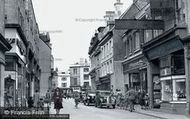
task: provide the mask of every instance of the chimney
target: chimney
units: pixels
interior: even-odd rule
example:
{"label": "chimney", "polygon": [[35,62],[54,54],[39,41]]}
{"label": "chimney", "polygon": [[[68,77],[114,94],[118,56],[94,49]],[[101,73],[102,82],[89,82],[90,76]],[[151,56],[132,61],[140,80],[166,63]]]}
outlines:
{"label": "chimney", "polygon": [[107,25],[114,24],[114,21],[116,17],[116,15],[114,11],[106,11],[106,15],[103,17],[106,19]]}
{"label": "chimney", "polygon": [[121,15],[123,11],[123,2],[122,4],[120,0],[117,0],[115,4],[114,2],[114,5],[116,13],[116,17],[119,18]]}

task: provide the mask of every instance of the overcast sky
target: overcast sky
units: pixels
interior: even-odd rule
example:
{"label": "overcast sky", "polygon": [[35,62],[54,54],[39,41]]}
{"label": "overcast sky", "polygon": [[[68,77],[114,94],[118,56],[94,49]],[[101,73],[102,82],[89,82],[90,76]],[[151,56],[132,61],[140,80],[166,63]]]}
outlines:
{"label": "overcast sky", "polygon": [[[69,65],[75,63],[81,59],[79,58],[88,58],[88,49],[90,42],[91,39],[94,34],[96,29],[100,26],[104,26],[106,24],[103,20],[103,16],[105,15],[105,11],[115,10],[114,9],[114,4],[117,0],[33,0],[33,4],[38,25],[40,30],[43,31],[61,30],[63,32],[59,33],[51,33],[50,36],[52,45],[52,53],[55,59],[61,57],[62,61],[55,60],[54,67],[58,67],[60,71],[61,70],[67,70]],[[124,3],[124,9],[127,9],[132,2],[132,0],[122,0],[120,1]],[[84,22],[85,21],[78,21],[82,19],[95,19],[97,20],[90,21],[88,20]]]}

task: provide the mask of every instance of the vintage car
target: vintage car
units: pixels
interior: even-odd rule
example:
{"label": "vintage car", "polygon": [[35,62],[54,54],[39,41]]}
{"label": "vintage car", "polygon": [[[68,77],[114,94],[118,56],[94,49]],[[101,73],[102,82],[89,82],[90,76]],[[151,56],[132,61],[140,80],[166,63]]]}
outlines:
{"label": "vintage car", "polygon": [[113,94],[109,91],[101,91],[103,90],[99,91],[98,92],[96,95],[96,105],[94,106],[99,107],[103,107],[112,108],[110,107],[115,108],[116,103],[116,99],[114,95],[113,97]]}
{"label": "vintage car", "polygon": [[89,92],[91,93],[87,93],[83,100],[84,105],[88,105],[87,106],[91,105],[95,105],[95,93],[93,92]]}

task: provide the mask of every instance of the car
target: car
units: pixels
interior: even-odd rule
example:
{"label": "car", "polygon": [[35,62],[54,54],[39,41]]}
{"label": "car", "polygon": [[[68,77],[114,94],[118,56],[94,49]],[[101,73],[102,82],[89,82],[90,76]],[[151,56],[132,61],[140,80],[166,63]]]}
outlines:
{"label": "car", "polygon": [[113,97],[113,93],[112,95],[111,91],[101,91],[103,90],[99,91],[98,92],[96,95],[96,105],[94,106],[99,107],[103,107],[112,108],[110,107],[115,108],[116,103],[116,99],[114,95]]}
{"label": "car", "polygon": [[91,105],[95,105],[95,95],[97,95],[93,92],[89,92],[91,93],[87,93],[86,96],[85,96],[83,101],[84,105],[88,105],[87,106]]}

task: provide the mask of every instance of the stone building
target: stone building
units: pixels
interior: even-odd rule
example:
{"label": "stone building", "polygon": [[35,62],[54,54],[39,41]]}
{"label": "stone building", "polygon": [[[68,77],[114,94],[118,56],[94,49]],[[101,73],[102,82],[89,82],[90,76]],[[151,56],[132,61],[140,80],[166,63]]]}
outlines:
{"label": "stone building", "polygon": [[5,6],[4,2],[5,2],[4,0],[0,0],[0,17],[1,15],[0,24],[0,106],[3,107],[4,105],[4,94],[5,82],[4,78],[6,77],[4,77],[5,71],[5,52],[10,50],[12,48],[8,41],[6,40],[4,36],[5,32],[5,28],[4,30],[5,26],[4,19],[1,19],[5,17],[5,12],[4,10]]}
{"label": "stone building", "polygon": [[[41,70],[39,64],[39,45],[38,45],[40,40],[39,35],[39,29],[37,24],[33,7],[32,0],[1,0],[1,10],[0,27],[2,35],[7,40],[1,43],[5,43],[8,41],[12,47],[9,47],[7,43],[3,46],[6,47],[3,52],[6,51],[5,56],[5,72],[2,74],[5,76],[3,81],[6,85],[1,87],[3,91],[1,95],[4,97],[5,103],[1,104],[6,106],[9,101],[11,106],[26,106],[28,97],[33,95],[35,89],[39,91],[40,87],[39,83],[40,81],[40,76]],[[9,52],[7,48],[11,48]],[[7,95],[3,96],[4,92]],[[3,83],[0,84],[4,85]]]}
{"label": "stone building", "polygon": [[[128,23],[124,22],[120,24],[120,27],[125,26],[122,30],[126,30],[123,37],[123,40],[126,45],[125,49],[126,53],[125,57],[123,61],[123,66],[124,80],[126,80],[129,87],[134,87],[138,90],[144,90],[149,93],[150,101],[150,106],[154,108],[154,104],[158,101],[161,101],[161,108],[174,113],[185,114],[190,114],[189,97],[189,47],[189,9],[190,1],[180,0],[156,1],[152,0],[148,1],[144,0],[136,0],[130,7],[126,12],[126,17],[123,21],[128,19]],[[148,28],[145,24],[157,21],[162,21],[163,25],[158,23],[156,26],[161,26],[156,28],[154,24]],[[130,24],[132,20],[134,24],[132,27]],[[141,22],[138,26],[136,25],[139,21]]]}
{"label": "stone building", "polygon": [[85,59],[81,59],[80,63],[76,63],[72,65],[69,67],[70,75],[70,87],[73,91],[77,91],[79,92],[84,91],[91,90],[91,79],[89,74],[90,68],[90,66],[87,62],[87,60],[83,61]]}

